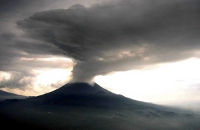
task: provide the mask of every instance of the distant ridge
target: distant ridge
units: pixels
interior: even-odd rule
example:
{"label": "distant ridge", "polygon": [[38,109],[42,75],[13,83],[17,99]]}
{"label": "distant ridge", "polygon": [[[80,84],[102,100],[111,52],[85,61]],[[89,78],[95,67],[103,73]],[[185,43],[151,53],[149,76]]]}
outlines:
{"label": "distant ridge", "polygon": [[3,101],[9,99],[23,99],[27,97],[19,95],[16,94],[7,92],[0,90],[0,101]]}

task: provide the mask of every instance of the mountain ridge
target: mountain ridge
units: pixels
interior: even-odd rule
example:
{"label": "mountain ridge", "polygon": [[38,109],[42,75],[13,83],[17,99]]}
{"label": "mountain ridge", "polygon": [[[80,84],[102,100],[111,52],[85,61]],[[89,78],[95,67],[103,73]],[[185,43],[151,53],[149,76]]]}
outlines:
{"label": "mountain ridge", "polygon": [[96,83],[92,84],[91,84],[80,82],[76,83],[69,83],[54,91],[50,92],[46,94],[31,98],[30,101],[40,104],[63,105],[78,105],[98,107],[107,107],[105,108],[113,107],[117,107],[122,106],[126,104],[130,104],[133,100],[127,98],[121,95],[115,94],[103,88]]}
{"label": "mountain ridge", "polygon": [[[49,93],[61,92],[67,94],[76,94],[74,95],[79,94],[97,94],[99,92],[111,94],[112,92],[109,91],[103,88],[96,83],[92,84],[82,82],[79,82],[75,83],[69,83],[56,90],[52,92]],[[48,92],[47,94],[49,94]]]}
{"label": "mountain ridge", "polygon": [[20,95],[19,95],[12,93],[1,90],[0,91],[0,101],[3,101],[9,99],[23,99],[27,97]]}

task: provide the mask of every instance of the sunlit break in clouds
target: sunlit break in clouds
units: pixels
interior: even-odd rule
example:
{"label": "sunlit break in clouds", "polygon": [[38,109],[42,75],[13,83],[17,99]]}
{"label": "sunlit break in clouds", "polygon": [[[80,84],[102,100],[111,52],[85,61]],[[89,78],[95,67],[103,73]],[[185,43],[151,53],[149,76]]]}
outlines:
{"label": "sunlit break in clouds", "polygon": [[0,62],[0,89],[22,95],[31,96],[40,95],[54,90],[69,82],[96,82],[102,86],[112,91],[128,97],[148,102],[167,103],[199,101],[200,83],[199,75],[200,57],[200,13],[200,0],[55,0],[14,0],[1,0],[0,9]]}
{"label": "sunlit break in clouds", "polygon": [[136,130],[200,130],[200,0],[0,0],[0,120],[2,128],[15,129],[20,127],[20,130],[31,128],[35,130],[43,129],[61,129],[66,130],[70,129],[105,130]]}
{"label": "sunlit break in clouds", "polygon": [[[31,69],[33,70],[29,70],[31,74],[29,75],[31,76],[23,77],[18,81],[22,83],[24,82],[24,88],[14,88],[10,89],[9,87],[13,85],[15,83],[11,84],[7,84],[3,82],[9,82],[10,79],[12,82],[12,72],[10,73],[4,72],[0,72],[0,77],[1,85],[4,86],[2,89],[3,90],[16,93],[22,95],[31,96],[35,96],[43,94],[54,90],[67,83],[71,80],[72,76],[71,72],[73,68],[74,64],[72,60],[68,58],[56,56],[45,56],[47,57],[33,58],[21,58],[19,59],[23,61],[34,62],[32,63],[37,62],[37,64],[47,64],[42,68],[40,68],[36,67]],[[56,67],[52,67],[52,65],[54,66]]]}
{"label": "sunlit break in clouds", "polygon": [[0,71],[0,82],[7,80],[9,80],[11,78],[11,74],[7,72],[4,72]]}
{"label": "sunlit break in clouds", "polygon": [[170,104],[174,104],[178,102],[186,103],[191,102],[200,102],[200,97],[198,93],[200,84],[200,72],[199,68],[200,64],[200,58],[191,58],[186,60],[171,63],[167,63],[147,66],[142,69],[132,70],[124,72],[116,72],[103,76],[95,76],[94,80],[111,91],[121,94],[125,95],[131,98],[143,101],[148,101],[156,103]]}

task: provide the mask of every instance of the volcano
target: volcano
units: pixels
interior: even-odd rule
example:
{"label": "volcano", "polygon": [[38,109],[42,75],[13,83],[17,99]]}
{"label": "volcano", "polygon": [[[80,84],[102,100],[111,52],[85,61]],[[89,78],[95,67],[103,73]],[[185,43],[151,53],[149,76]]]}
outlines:
{"label": "volcano", "polygon": [[[0,103],[0,121],[8,128],[31,129],[43,129],[75,130],[79,129],[84,130],[128,130],[132,129],[141,130],[161,130],[165,129],[176,130],[200,129],[200,116],[197,114],[189,111],[152,104],[138,101],[124,97],[124,96],[113,93],[103,88],[96,83],[92,84],[84,83],[69,83],[58,89],[49,93],[39,96],[25,99],[17,100],[7,100]],[[5,125],[8,123],[13,125]]]}
{"label": "volcano", "polygon": [[92,84],[84,83],[69,83],[58,89],[54,91],[37,97],[30,99],[30,102],[35,102],[35,104],[57,105],[70,106],[74,106],[78,105],[81,106],[100,107],[107,107],[105,108],[114,107],[124,107],[131,104],[133,101],[133,100],[123,97],[125,96],[115,94],[103,88],[97,84],[95,83],[91,85]]}

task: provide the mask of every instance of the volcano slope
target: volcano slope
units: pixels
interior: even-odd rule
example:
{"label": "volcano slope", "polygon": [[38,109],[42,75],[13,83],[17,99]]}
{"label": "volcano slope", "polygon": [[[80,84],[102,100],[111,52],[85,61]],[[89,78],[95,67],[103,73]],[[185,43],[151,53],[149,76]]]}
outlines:
{"label": "volcano slope", "polygon": [[19,99],[7,100],[0,103],[0,115],[1,127],[11,128],[26,129],[30,129],[73,130],[196,130],[200,129],[200,116],[195,113],[179,109],[171,108],[143,102],[138,101],[127,98],[121,95],[115,94],[101,87],[97,84],[92,85],[85,83],[69,83],[58,89],[54,91],[37,97],[33,97],[25,99]]}

